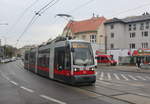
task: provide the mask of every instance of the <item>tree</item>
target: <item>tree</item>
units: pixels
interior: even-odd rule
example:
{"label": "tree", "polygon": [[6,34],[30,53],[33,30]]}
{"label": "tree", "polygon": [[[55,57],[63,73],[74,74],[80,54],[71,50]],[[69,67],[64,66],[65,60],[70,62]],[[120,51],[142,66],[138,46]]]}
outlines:
{"label": "tree", "polygon": [[15,54],[17,50],[18,49],[10,45],[5,45],[4,48],[4,53],[5,57],[12,57],[17,55]]}

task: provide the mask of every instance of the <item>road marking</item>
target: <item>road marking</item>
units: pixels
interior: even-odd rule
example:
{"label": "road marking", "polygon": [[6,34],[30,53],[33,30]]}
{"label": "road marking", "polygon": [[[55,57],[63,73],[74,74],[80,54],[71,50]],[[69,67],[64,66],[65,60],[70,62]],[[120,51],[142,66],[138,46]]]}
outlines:
{"label": "road marking", "polygon": [[128,75],[131,79],[136,80],[138,80],[136,78],[131,75]]}
{"label": "road marking", "polygon": [[30,89],[23,86],[19,87],[22,88],[22,89],[27,91],[31,93],[35,92],[34,91]]}
{"label": "road marking", "polygon": [[111,85],[112,84],[107,82],[101,81],[97,81],[103,84]]}
{"label": "road marking", "polygon": [[137,93],[139,95],[143,96],[150,97],[150,95],[149,94]]}
{"label": "road marking", "polygon": [[140,87],[144,87],[144,85],[140,84],[129,84],[132,86]]}
{"label": "road marking", "polygon": [[108,74],[107,72],[108,80],[111,80],[111,76],[109,72]]}
{"label": "road marking", "polygon": [[99,79],[102,80],[103,80],[104,74],[102,71]]}
{"label": "road marking", "polygon": [[18,86],[18,83],[14,82],[15,81],[10,81],[11,83],[17,86]]}
{"label": "road marking", "polygon": [[117,80],[121,80],[120,79],[117,74],[113,73],[113,74]]}
{"label": "road marking", "polygon": [[146,80],[146,79],[140,76],[135,76],[138,78],[142,80]]}
{"label": "road marking", "polygon": [[53,98],[49,97],[45,95],[40,95],[40,97],[41,97],[48,100],[55,102],[59,104],[66,104],[66,103]]}
{"label": "road marking", "polygon": [[150,80],[150,77],[148,76],[145,77]]}
{"label": "road marking", "polygon": [[125,80],[129,80],[125,75],[121,74],[121,75]]}

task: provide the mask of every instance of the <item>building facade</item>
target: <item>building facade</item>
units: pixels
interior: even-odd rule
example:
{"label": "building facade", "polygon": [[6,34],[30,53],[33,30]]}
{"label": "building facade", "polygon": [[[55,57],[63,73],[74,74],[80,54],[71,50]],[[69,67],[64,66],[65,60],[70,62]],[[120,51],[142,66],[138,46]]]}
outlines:
{"label": "building facade", "polygon": [[4,49],[1,45],[0,48],[0,61],[4,56]]}
{"label": "building facade", "polygon": [[94,47],[95,44],[95,47],[104,48],[105,40],[105,35],[104,22],[107,20],[103,17],[94,17],[92,18],[87,20],[77,21],[70,21],[64,29],[63,34],[65,36],[71,36],[77,39],[79,39],[87,41],[92,43]]}
{"label": "building facade", "polygon": [[135,16],[129,17],[122,19],[115,18],[108,20],[104,23],[105,25],[106,36],[107,42],[107,50],[122,49],[128,49],[132,50],[142,48],[150,49],[150,15],[147,13],[140,16]]}
{"label": "building facade", "polygon": [[16,54],[17,56],[17,54],[22,56],[23,58],[25,51],[27,51],[31,49],[31,48],[35,48],[37,46],[35,45],[27,45],[17,50]]}

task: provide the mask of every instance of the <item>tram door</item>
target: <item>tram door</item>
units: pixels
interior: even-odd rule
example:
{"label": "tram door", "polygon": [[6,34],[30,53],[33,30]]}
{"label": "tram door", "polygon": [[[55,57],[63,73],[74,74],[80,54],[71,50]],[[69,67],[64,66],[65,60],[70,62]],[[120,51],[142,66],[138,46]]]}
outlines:
{"label": "tram door", "polygon": [[68,49],[65,47],[58,47],[56,48],[55,49],[55,53],[53,54],[55,54],[54,58],[55,56],[54,61],[54,78],[62,81],[69,81],[70,80],[71,70],[71,59],[69,49]]}

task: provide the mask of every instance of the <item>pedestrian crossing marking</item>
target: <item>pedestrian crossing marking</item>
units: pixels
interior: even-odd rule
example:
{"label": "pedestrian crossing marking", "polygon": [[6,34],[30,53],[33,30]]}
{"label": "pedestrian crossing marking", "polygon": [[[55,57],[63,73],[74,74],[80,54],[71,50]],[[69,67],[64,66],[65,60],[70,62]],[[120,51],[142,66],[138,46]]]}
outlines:
{"label": "pedestrian crossing marking", "polygon": [[142,80],[146,80],[146,79],[140,76],[135,76],[138,78]]}
{"label": "pedestrian crossing marking", "polygon": [[110,85],[112,85],[110,83],[102,81],[97,81],[103,84]]}
{"label": "pedestrian crossing marking", "polygon": [[119,76],[117,74],[113,73],[113,74],[117,80],[120,80]]}
{"label": "pedestrian crossing marking", "polygon": [[145,77],[150,80],[150,77],[148,76]]}
{"label": "pedestrian crossing marking", "polygon": [[121,74],[121,75],[125,80],[129,80],[125,75]]}
{"label": "pedestrian crossing marking", "polygon": [[107,72],[108,80],[111,80],[111,76],[109,72],[108,74]]}
{"label": "pedestrian crossing marking", "polygon": [[136,80],[138,80],[136,78],[131,75],[128,75],[131,79]]}
{"label": "pedestrian crossing marking", "polygon": [[142,80],[146,81],[144,80],[150,80],[150,76],[136,76],[138,75],[134,76],[129,74],[120,74],[122,73],[118,74],[119,73],[115,74],[117,73],[115,73],[103,72],[99,73],[96,74],[100,74],[99,80],[110,80],[108,81],[113,80],[114,77],[116,80],[123,80],[127,81],[134,80],[135,81]]}
{"label": "pedestrian crossing marking", "polygon": [[103,80],[104,74],[102,71],[99,79],[102,80]]}

